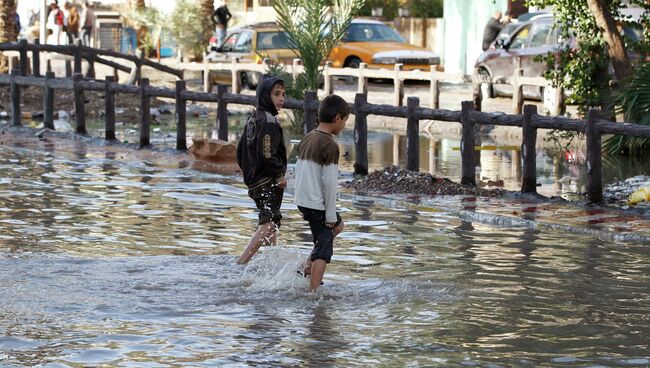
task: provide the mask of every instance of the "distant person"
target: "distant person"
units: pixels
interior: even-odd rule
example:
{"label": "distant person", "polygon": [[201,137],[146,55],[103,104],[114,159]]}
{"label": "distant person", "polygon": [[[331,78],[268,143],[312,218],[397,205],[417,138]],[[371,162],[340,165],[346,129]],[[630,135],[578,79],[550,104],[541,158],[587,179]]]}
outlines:
{"label": "distant person", "polygon": [[61,40],[64,23],[64,15],[63,11],[58,7],[58,1],[55,0],[50,3],[46,26],[51,33],[51,40],[53,44],[57,45],[61,45]]}
{"label": "distant person", "polygon": [[504,26],[513,22],[513,19],[511,15],[509,10],[507,10],[500,21],[500,23]]}
{"label": "distant person", "polygon": [[14,2],[12,11],[13,13],[14,22],[16,35],[16,39],[18,39],[20,35],[21,31],[21,26],[20,17],[18,13],[17,12],[17,2]]}
{"label": "distant person", "polygon": [[80,37],[83,45],[90,47],[90,40],[92,33],[94,22],[94,13],[87,0],[83,0],[82,3],[82,8],[80,17],[79,22],[81,29]]}
{"label": "distant person", "polygon": [[232,16],[228,9],[227,4],[227,0],[223,0],[222,5],[217,8],[212,15],[212,20],[216,25],[217,46],[221,46],[222,42],[225,40],[227,32],[227,25]]}
{"label": "distant person", "polygon": [[305,135],[298,146],[298,156],[295,173],[295,184],[294,201],[303,216],[304,220],[308,222],[312,235],[314,247],[307,261],[307,268],[298,271],[306,277],[310,275],[309,290],[314,292],[321,284],[326,267],[330,261],[333,254],[333,246],[334,238],[343,230],[344,224],[336,209],[336,204],[338,176],[339,147],[333,137],[343,130],[350,113],[349,104],[338,95],[331,95],[324,98],[320,104],[318,112],[319,126]]}
{"label": "distant person", "polygon": [[259,211],[258,218],[258,227],[246,248],[238,260],[237,264],[246,264],[258,250],[261,245],[268,245],[275,244],[282,217],[280,209],[287,182],[285,175],[287,168],[287,152],[284,140],[283,131],[277,118],[278,112],[282,107],[285,99],[285,89],[284,82],[280,79],[270,75],[263,75],[257,86],[256,97],[256,108],[249,118],[240,139],[237,149],[237,160],[243,174],[244,182],[248,189],[248,195],[255,203]]}
{"label": "distant person", "polygon": [[67,18],[66,16],[67,23],[65,27],[68,40],[68,44],[74,44],[75,40],[79,38],[79,33],[80,17],[77,9],[75,5],[70,2],[65,2],[64,8],[67,13]]}
{"label": "distant person", "polygon": [[502,23],[500,21],[502,17],[502,13],[498,10],[490,19],[485,27],[484,32],[482,46],[483,51],[487,50],[491,44],[496,38],[503,27]]}

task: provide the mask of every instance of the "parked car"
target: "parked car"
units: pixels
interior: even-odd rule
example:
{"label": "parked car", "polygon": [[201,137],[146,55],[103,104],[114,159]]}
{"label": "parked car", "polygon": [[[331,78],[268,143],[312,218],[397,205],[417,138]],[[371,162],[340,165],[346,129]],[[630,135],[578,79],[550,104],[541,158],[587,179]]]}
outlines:
{"label": "parked car", "polygon": [[[551,14],[539,14],[524,22],[512,23],[503,28],[489,49],[480,54],[475,64],[475,70],[481,75],[488,76],[496,80],[512,77],[519,62],[524,71],[524,76],[535,77],[542,76],[546,68],[546,63],[534,60],[536,57],[557,50],[559,46],[557,30],[553,25],[554,19]],[[484,85],[483,91],[487,98],[503,95],[508,96],[513,94],[511,85],[493,84]],[[533,86],[523,86],[524,97],[533,98],[543,98],[543,88]]]}
{"label": "parked car", "polygon": [[[237,27],[230,29],[222,44],[217,46],[216,39],[211,39],[211,50],[207,57],[208,62],[231,62],[233,58],[238,57],[241,63],[262,63],[264,58],[268,58],[274,62],[291,64],[296,55],[287,42],[287,38],[274,22],[266,22]],[[255,89],[261,73],[242,71],[240,75],[240,81],[242,86]],[[211,83],[231,83],[232,76],[230,71],[211,71],[210,76]]]}
{"label": "parked car", "polygon": [[[405,70],[430,70],[431,65],[439,65],[440,57],[435,53],[424,48],[406,43],[396,31],[381,22],[370,20],[354,19],[347,34],[335,47],[330,54],[328,60],[331,60],[334,67],[350,67],[357,68],[363,61],[371,68],[394,68],[394,63],[403,63]],[[210,38],[210,52],[207,57],[209,62],[229,62],[235,57],[239,57],[240,62],[261,63],[264,58],[268,58],[277,63],[291,64],[292,60],[296,57],[288,42],[288,36],[281,30],[275,22],[265,22],[237,27],[230,30],[222,44],[216,46],[216,38]],[[241,71],[240,76],[241,85],[251,88],[255,88],[260,73]],[[212,83],[230,83],[232,77],[229,71],[211,72],[210,79]]]}
{"label": "parked car", "polygon": [[[480,54],[475,64],[475,69],[478,74],[490,77],[494,80],[503,80],[513,76],[518,63],[523,70],[526,77],[541,77],[546,69],[546,63],[542,61],[536,61],[536,57],[558,52],[563,43],[573,45],[575,40],[560,40],[559,32],[554,26],[554,18],[552,14],[546,13],[540,13],[530,17],[526,17],[527,21],[512,23],[503,28],[489,49]],[[483,84],[483,93],[485,97],[504,96],[511,96],[513,92],[511,85],[495,84]],[[638,42],[640,37],[639,29],[634,29],[632,24],[621,24],[622,33],[629,42]],[[544,95],[544,87],[524,86],[523,91],[524,97],[529,98],[542,99]],[[639,55],[629,51],[630,60],[638,60]]]}
{"label": "parked car", "polygon": [[331,52],[328,59],[332,62],[332,67],[348,67],[357,68],[363,62],[370,68],[394,68],[394,64],[399,63],[404,65],[404,70],[411,70],[418,69],[426,71],[430,70],[431,66],[441,64],[439,55],[422,47],[409,44],[392,28],[379,21],[360,19],[353,20],[347,33]]}

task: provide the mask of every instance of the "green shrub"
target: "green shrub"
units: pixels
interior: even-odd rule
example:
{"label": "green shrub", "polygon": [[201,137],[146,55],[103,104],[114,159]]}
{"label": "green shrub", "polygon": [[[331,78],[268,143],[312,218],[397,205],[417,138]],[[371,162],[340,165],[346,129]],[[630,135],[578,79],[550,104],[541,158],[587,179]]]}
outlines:
{"label": "green shrub", "polygon": [[[620,92],[616,97],[614,103],[617,107],[617,112],[623,113],[625,122],[636,123],[646,125],[650,125],[650,63],[645,62],[638,65],[629,83],[625,84],[625,89]],[[650,140],[639,137],[629,137],[616,135],[605,140],[603,146],[603,150],[609,154],[626,154],[633,155],[646,154],[650,149]]]}
{"label": "green shrub", "polygon": [[201,12],[200,3],[195,1],[187,0],[176,0],[176,6],[174,11],[170,17],[170,31],[176,40],[179,47],[184,54],[197,58],[203,54],[210,35],[205,33],[205,26],[206,18]]}

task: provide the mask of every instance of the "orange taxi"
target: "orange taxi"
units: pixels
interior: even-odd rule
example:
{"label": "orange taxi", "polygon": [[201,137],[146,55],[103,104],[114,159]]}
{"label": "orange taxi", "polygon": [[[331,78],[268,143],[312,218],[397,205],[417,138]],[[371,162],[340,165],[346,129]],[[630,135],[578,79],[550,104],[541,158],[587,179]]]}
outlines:
{"label": "orange taxi", "polygon": [[392,69],[396,63],[402,63],[404,70],[413,70],[417,69],[427,71],[433,66],[440,64],[440,59],[439,55],[422,47],[409,44],[394,29],[379,21],[360,19],[356,19],[351,22],[350,27],[346,35],[335,47],[331,52],[328,58],[332,62],[332,66],[337,68],[346,67],[358,68],[361,62],[366,63],[369,68],[385,68]]}

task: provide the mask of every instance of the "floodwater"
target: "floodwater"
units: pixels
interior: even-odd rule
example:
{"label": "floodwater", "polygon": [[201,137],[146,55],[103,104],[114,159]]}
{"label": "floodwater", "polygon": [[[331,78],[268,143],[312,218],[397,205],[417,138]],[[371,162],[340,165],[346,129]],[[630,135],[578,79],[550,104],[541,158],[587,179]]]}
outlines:
{"label": "floodwater", "polygon": [[[336,240],[335,255],[318,293],[306,293],[307,281],[295,273],[310,251],[310,232],[292,203],[291,187],[285,197],[279,246],[263,248],[246,267],[234,264],[255,228],[256,214],[238,177],[199,172],[173,163],[123,162],[110,153],[44,151],[0,145],[0,365],[57,367],[106,366],[163,367],[169,366],[414,367],[484,366],[643,367],[650,365],[650,281],[650,250],[645,243],[610,241],[574,232],[543,231],[522,227],[501,227],[497,221],[469,222],[455,216],[447,209],[461,201],[455,198],[437,199],[430,204],[342,194],[338,204],[347,228]],[[442,160],[439,168],[455,166]]]}

